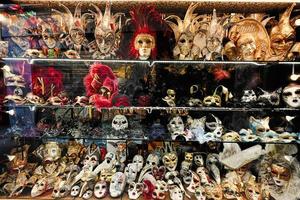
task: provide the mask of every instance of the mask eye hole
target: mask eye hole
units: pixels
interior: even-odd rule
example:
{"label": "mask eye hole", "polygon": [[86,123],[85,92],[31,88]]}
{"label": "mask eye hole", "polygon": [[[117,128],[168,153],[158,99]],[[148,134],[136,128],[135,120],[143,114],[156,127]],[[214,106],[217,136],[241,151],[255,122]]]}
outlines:
{"label": "mask eye hole", "polygon": [[180,39],[180,43],[185,43],[187,41],[184,39]]}
{"label": "mask eye hole", "polygon": [[300,89],[299,89],[295,91],[295,94],[300,95]]}

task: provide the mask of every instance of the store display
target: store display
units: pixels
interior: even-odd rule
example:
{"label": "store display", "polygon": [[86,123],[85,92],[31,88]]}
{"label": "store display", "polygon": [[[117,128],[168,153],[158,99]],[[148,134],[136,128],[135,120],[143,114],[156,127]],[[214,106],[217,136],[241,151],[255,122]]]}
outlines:
{"label": "store display", "polygon": [[25,198],[32,199],[57,198],[96,199],[107,198],[177,200],[189,199],[238,200],[297,200],[300,196],[298,191],[300,180],[298,147],[300,143],[299,102],[299,39],[297,35],[299,23],[298,3],[283,3],[269,8],[267,3],[256,2],[264,9],[247,9],[248,4],[255,7],[256,3],[250,2],[240,3],[246,7],[226,9],[232,3],[200,2],[168,2],[158,1],[156,5],[137,2],[127,2],[121,8],[119,2],[71,2],[62,1],[27,5],[0,6],[1,33],[0,38],[0,89],[1,93],[0,112],[0,144],[1,148],[0,161],[0,199],[13,198]]}

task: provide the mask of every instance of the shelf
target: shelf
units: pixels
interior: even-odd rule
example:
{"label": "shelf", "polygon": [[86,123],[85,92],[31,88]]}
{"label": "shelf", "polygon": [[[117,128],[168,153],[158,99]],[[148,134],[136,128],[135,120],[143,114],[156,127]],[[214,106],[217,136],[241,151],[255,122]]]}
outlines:
{"label": "shelf", "polygon": [[[199,13],[203,13],[205,11],[212,11],[214,8],[221,12],[262,12],[275,10],[283,10],[293,2],[299,2],[299,0],[292,0],[288,1],[280,0],[267,1],[251,0],[252,1],[246,0],[198,0],[199,6],[197,10]],[[40,8],[51,7],[57,7],[60,2],[71,8],[75,7],[79,1],[66,0],[54,0],[50,1],[46,0],[12,0],[11,2],[15,3],[24,4],[31,4],[32,7]],[[163,0],[159,0],[154,2],[159,10],[165,11],[165,10],[169,11],[184,10],[189,6],[191,2],[195,2],[195,0],[183,0],[175,1]],[[111,0],[113,10],[115,9],[119,11],[125,11],[129,9],[132,9],[141,4],[153,4],[153,0],[134,0],[130,1],[122,0]],[[80,1],[83,5],[83,7],[88,7],[91,2],[99,6],[105,6],[106,1],[102,0],[82,0]]]}
{"label": "shelf", "polygon": [[145,111],[149,114],[151,114],[153,110],[154,111],[164,111],[169,112],[176,111],[180,112],[191,111],[216,112],[299,112],[300,110],[300,109],[294,108],[288,108],[280,107],[276,108],[256,107],[249,108],[247,107],[155,107],[157,106],[151,107],[112,107],[97,109],[93,106],[88,106],[80,107],[82,106],[64,105],[57,106],[51,105],[3,105],[4,108],[12,109],[27,108],[31,111],[35,111],[37,109],[41,109],[45,108],[50,109],[79,109],[77,110],[89,109],[101,111],[121,111],[131,113],[129,112],[136,111]]}
{"label": "shelf", "polygon": [[2,58],[2,62],[6,63],[7,62],[17,62],[21,61],[25,62],[29,64],[41,65],[58,64],[73,64],[71,63],[78,64],[91,64],[95,62],[107,63],[107,64],[111,63],[126,64],[143,64],[147,65],[151,67],[158,64],[198,64],[219,65],[221,64],[226,65],[247,65],[262,66],[278,64],[281,65],[300,65],[300,61],[282,61],[278,62],[264,61],[260,62],[250,61],[215,61],[193,60],[145,60],[147,61],[141,60],[137,60],[115,59],[70,59],[56,58],[58,59],[50,58],[27,58],[15,57],[17,58],[9,57],[5,57],[7,58]]}

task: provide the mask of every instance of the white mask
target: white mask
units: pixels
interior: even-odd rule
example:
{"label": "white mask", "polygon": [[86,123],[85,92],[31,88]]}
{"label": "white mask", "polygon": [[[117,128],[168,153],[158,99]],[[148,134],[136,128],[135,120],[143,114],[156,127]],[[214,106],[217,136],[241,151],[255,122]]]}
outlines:
{"label": "white mask", "polygon": [[169,122],[167,126],[168,130],[171,134],[172,135],[176,133],[178,134],[182,134],[183,131],[184,133],[184,124],[182,118],[179,116],[175,116],[177,117],[173,117]]}
{"label": "white mask", "polygon": [[152,198],[154,199],[158,199],[160,200],[165,199],[166,195],[164,194],[166,193],[168,189],[167,188],[167,183],[165,181],[159,180],[158,180],[156,184],[155,188],[152,194]]}
{"label": "white mask", "polygon": [[130,184],[129,182],[128,193],[129,199],[135,200],[138,199],[143,192],[144,185],[142,184],[144,183],[139,183],[131,182]]}
{"label": "white mask", "polygon": [[56,183],[53,190],[52,195],[53,198],[61,198],[65,197],[69,194],[70,190],[70,186],[69,188],[67,181],[60,181]]}
{"label": "white mask", "polygon": [[93,191],[92,190],[88,190],[83,194],[82,198],[83,196],[83,199],[90,199],[93,195]]}
{"label": "white mask", "polygon": [[205,191],[205,189],[200,185],[196,187],[195,192],[195,196],[196,200],[206,200]]}
{"label": "white mask", "polygon": [[257,97],[254,91],[255,90],[244,90],[243,96],[241,98],[241,102],[246,103],[255,102],[257,99]]}
{"label": "white mask", "polygon": [[38,180],[34,185],[31,191],[31,197],[36,197],[41,195],[49,189],[50,189],[48,183],[47,179],[45,178],[41,178],[43,179]]}
{"label": "white mask", "polygon": [[94,196],[97,198],[102,198],[106,196],[108,192],[108,186],[106,181],[100,181],[96,183],[94,189]]}
{"label": "white mask", "polygon": [[72,197],[77,197],[79,195],[80,191],[80,186],[78,185],[76,185],[71,188],[71,192],[70,193]]}
{"label": "white mask", "polygon": [[287,104],[287,106],[294,108],[300,108],[300,85],[296,84],[298,85],[291,85],[284,88],[282,94],[283,97],[283,101]]}
{"label": "white mask", "polygon": [[170,199],[173,200],[183,200],[183,191],[176,185],[175,185],[171,186],[172,187],[168,190],[170,190],[169,194],[170,192]]}
{"label": "white mask", "polygon": [[146,160],[146,164],[145,167],[149,167],[158,166],[159,164],[159,159],[158,155],[154,154],[149,154]]}
{"label": "white mask", "polygon": [[137,164],[138,166],[138,172],[140,172],[143,167],[144,161],[144,160],[143,156],[137,154],[137,156],[136,154],[133,158],[133,163]]}
{"label": "white mask", "polygon": [[192,179],[190,184],[187,188],[188,191],[192,193],[196,193],[195,192],[196,187],[200,185],[200,179],[199,177],[195,172],[191,171],[192,175]]}
{"label": "white mask", "polygon": [[138,173],[138,165],[133,163],[129,163],[125,169],[124,172],[126,176],[127,180],[127,183],[130,183],[135,181]]}
{"label": "white mask", "polygon": [[110,185],[109,190],[111,197],[119,197],[123,192],[125,188],[126,184],[126,177],[124,173],[120,172],[116,172],[112,177],[112,179]]}
{"label": "white mask", "polygon": [[113,118],[112,123],[112,128],[117,131],[122,130],[123,130],[127,129],[129,125],[128,126],[128,121],[126,117],[127,116],[121,115],[117,115]]}

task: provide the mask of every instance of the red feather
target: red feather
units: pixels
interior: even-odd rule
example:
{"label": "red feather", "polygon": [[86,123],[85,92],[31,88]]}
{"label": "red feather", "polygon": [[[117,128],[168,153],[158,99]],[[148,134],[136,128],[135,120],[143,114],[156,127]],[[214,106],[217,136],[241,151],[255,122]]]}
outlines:
{"label": "red feather", "polygon": [[143,183],[145,186],[143,192],[143,198],[147,200],[151,200],[152,198],[152,194],[155,188],[155,186],[151,183],[152,182],[148,180],[144,180]]}
{"label": "red feather", "polygon": [[224,70],[221,68],[216,68],[213,72],[214,78],[216,81],[220,81],[225,79],[229,79],[230,77],[230,73],[228,71]]}
{"label": "red feather", "polygon": [[127,96],[123,95],[124,96],[115,96],[112,102],[113,102],[113,105],[117,107],[127,107],[131,106],[129,99]]}

